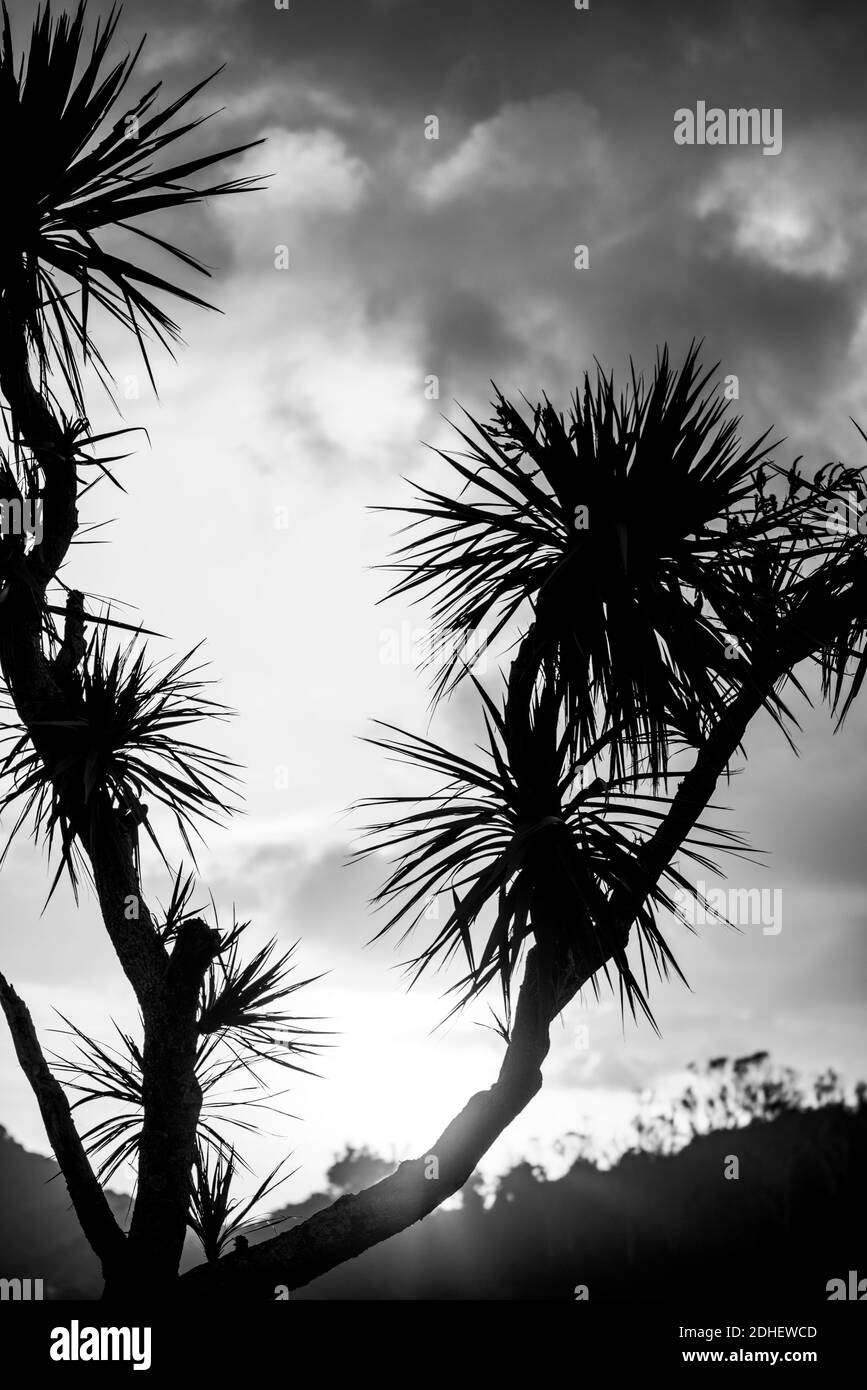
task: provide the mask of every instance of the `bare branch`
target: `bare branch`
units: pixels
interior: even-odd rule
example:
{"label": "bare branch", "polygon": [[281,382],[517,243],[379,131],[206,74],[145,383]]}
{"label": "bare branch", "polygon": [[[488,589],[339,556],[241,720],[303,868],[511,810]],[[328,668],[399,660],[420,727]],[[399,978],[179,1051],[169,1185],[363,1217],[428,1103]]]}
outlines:
{"label": "bare branch", "polygon": [[290,1231],[245,1251],[234,1251],[218,1261],[197,1267],[181,1278],[180,1289],[192,1299],[230,1295],[234,1299],[260,1301],[273,1297],[276,1285],[297,1288],[423,1218],[464,1185],[483,1154],[542,1087],[541,1066],[549,1050],[549,1022],[539,986],[536,948],[528,953],[524,978],[518,998],[512,1035],[497,1081],[489,1090],[475,1094],[422,1157],[402,1163],[395,1173],[357,1195],[344,1196]]}
{"label": "bare branch", "polygon": [[124,1259],[127,1242],[112,1213],[105,1195],[91,1167],[73,1121],[69,1104],[62,1087],[50,1071],[43,1053],[28,1009],[9,982],[0,973],[0,1000],[12,1037],[18,1059],[36,1097],[48,1137],[65,1181],[84,1234],[102,1263],[104,1274],[118,1267]]}
{"label": "bare branch", "polygon": [[[542,967],[537,946],[530,950],[517,1003],[514,1027],[498,1079],[488,1091],[475,1094],[423,1157],[404,1163],[388,1178],[357,1195],[344,1197],[287,1232],[243,1252],[233,1252],[214,1263],[197,1267],[179,1281],[191,1298],[230,1294],[235,1299],[272,1299],[276,1285],[297,1288],[423,1218],[462,1187],[494,1141],[537,1094],[542,1084],[541,1066],[549,1050],[549,1024],[614,953],[626,945],[631,927],[649,891],[694,825],[740,745],[748,723],[762,705],[768,688],[764,680],[761,687],[743,691],[724,718],[720,719],[677,791],[664,821],[638,857],[636,886],[612,894],[613,935],[597,960],[557,962],[557,978],[551,983],[547,967]],[[437,1177],[429,1177],[431,1159],[436,1159]]]}

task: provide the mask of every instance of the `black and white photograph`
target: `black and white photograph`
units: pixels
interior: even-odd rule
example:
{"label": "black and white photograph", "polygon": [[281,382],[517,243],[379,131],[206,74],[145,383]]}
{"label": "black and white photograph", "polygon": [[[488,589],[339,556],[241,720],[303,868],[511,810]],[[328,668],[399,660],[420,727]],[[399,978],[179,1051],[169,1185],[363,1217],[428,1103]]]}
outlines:
{"label": "black and white photograph", "polygon": [[[475,1370],[469,1311],[406,1312],[405,1304],[547,1303],[545,1337],[579,1349],[583,1370],[664,1372],[695,1363],[806,1365],[825,1377],[859,1363],[867,1280],[867,9],[844,0],[156,0],[4,0],[0,35],[0,1339],[26,1372],[58,1379],[188,1369],[222,1383],[354,1366],[373,1302],[380,1345],[423,1367],[461,1339],[460,1370]],[[509,1324],[490,1316],[504,1357]]]}

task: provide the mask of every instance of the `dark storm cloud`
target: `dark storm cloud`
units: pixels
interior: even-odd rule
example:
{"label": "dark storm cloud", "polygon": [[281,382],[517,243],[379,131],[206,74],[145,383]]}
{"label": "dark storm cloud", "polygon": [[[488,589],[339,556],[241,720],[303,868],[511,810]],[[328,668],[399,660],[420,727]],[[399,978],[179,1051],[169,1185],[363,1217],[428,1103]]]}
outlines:
{"label": "dark storm cloud", "polygon": [[[491,114],[507,101],[523,100],[563,87],[580,92],[602,111],[620,113],[640,133],[648,133],[648,107],[670,112],[670,98],[693,100],[695,95],[769,106],[788,100],[794,117],[834,112],[846,119],[863,113],[867,98],[860,75],[867,16],[857,1],[820,7],[807,0],[784,0],[764,10],[745,0],[721,6],[697,6],[693,0],[647,0],[641,5],[608,0],[580,14],[565,0],[437,0],[330,0],[324,4],[293,4],[281,11],[267,0],[208,0],[192,8],[171,0],[149,0],[124,7],[119,32],[131,42],[144,31],[166,77],[187,70],[198,75],[215,62],[230,62],[229,86],[262,88],[272,76],[289,96],[295,83],[323,82],[371,110],[401,110],[442,101],[471,121]],[[27,26],[34,10],[28,0],[10,0],[16,27]],[[90,0],[89,14],[107,14],[110,0]],[[703,91],[706,84],[725,83],[725,92]]]}
{"label": "dark storm cloud", "polygon": [[763,75],[762,105],[778,94],[797,96],[799,109],[808,112],[833,106],[846,114],[859,114],[866,105],[858,55],[867,34],[865,11],[855,2],[818,7],[809,0],[788,0],[763,10],[748,1],[720,6],[697,6],[693,0],[647,0],[641,6],[610,0],[580,14],[565,0],[438,0],[330,0],[325,4],[292,4],[284,12],[265,0],[211,1],[191,11],[168,0],[127,7],[125,26],[146,24],[155,36],[182,31],[197,39],[195,62],[228,57],[258,82],[273,71],[287,82],[325,68],[338,88],[393,106],[416,105],[421,94],[449,101],[475,120],[507,101],[526,98],[568,83],[603,107],[627,107],[643,85],[665,98],[665,79],[684,87],[697,77],[736,83],[734,98],[758,98],[747,90]]}
{"label": "dark storm cloud", "polygon": [[511,368],[526,352],[526,346],[510,329],[500,307],[468,288],[456,288],[443,295],[434,293],[423,317],[427,332],[424,347],[427,362],[436,363],[448,361],[453,383],[459,382],[462,367],[490,360]]}
{"label": "dark storm cloud", "polygon": [[[444,396],[464,398],[494,377],[528,392],[569,390],[594,354],[619,370],[630,354],[649,366],[662,339],[681,352],[693,335],[706,337],[709,356],[739,363],[745,411],[759,404],[782,418],[754,420],[792,434],[791,417],[806,388],[818,397],[844,373],[864,301],[863,152],[816,201],[858,228],[831,268],[822,262],[821,242],[834,234],[821,221],[791,245],[755,223],[756,199],[780,200],[779,181],[800,138],[814,139],[812,153],[792,181],[790,218],[819,216],[797,204],[796,193],[853,141],[867,104],[860,72],[867,16],[856,3],[823,7],[796,0],[761,9],[750,3],[697,6],[690,0],[606,1],[579,13],[567,1],[367,0],[294,5],[282,11],[264,0],[213,0],[192,9],[163,0],[125,9],[120,31],[130,43],[148,29],[142,78],[164,78],[170,92],[226,61],[202,109],[223,102],[226,108],[202,133],[202,141],[248,139],[265,131],[330,132],[347,158],[362,160],[371,186],[323,244],[334,263],[355,276],[372,337],[387,312],[411,322],[422,368],[442,375]],[[701,98],[712,104],[783,107],[783,154],[775,159],[740,150],[741,165],[726,183],[727,150],[675,148],[672,112]],[[243,272],[252,253],[231,244],[214,208],[190,225],[199,255],[222,271]],[[591,247],[591,270],[583,275],[572,269],[571,247],[581,240]],[[278,171],[287,150],[272,139],[257,167]],[[431,113],[441,120],[440,141],[424,142],[421,123]],[[267,193],[260,198],[263,242],[273,238]],[[287,237],[302,237],[289,198],[284,219]],[[807,443],[819,446],[824,427],[812,424]],[[20,23],[29,9],[17,0],[12,11]],[[91,14],[106,13],[107,3],[91,0]],[[322,227],[311,222],[308,236],[318,242]]]}

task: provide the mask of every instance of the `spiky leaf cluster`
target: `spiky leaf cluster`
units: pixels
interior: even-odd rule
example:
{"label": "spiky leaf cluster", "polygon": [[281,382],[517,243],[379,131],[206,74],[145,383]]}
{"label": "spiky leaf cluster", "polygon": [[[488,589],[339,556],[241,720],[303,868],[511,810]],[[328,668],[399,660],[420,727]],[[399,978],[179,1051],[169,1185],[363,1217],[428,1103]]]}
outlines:
{"label": "spiky leaf cluster", "polygon": [[[662,350],[649,386],[633,370],[624,392],[601,369],[576,392],[566,418],[545,397],[528,419],[498,392],[488,426],[470,417],[476,437],[460,431],[467,453],[440,455],[458,477],[455,494],[421,486],[395,560],[394,595],[422,596],[432,604],[434,649],[451,653],[435,674],[434,703],[472,674],[473,658],[507,637],[514,638],[502,712],[476,680],[488,730],[483,763],[460,756],[426,739],[391,730],[377,745],[444,781],[439,791],[420,800],[396,796],[364,804],[389,808],[362,852],[392,852],[395,863],[376,902],[393,909],[383,931],[425,924],[427,941],[410,965],[414,974],[462,949],[470,969],[456,987],[466,1000],[498,977],[506,996],[524,942],[531,937],[550,960],[566,949],[584,979],[594,960],[613,960],[628,1004],[648,1012],[646,993],[630,966],[608,904],[619,888],[635,886],[639,851],[671,800],[659,790],[683,775],[672,759],[698,750],[741,692],[752,689],[788,738],[794,719],[782,695],[787,680],[802,691],[793,669],[806,654],[818,660],[824,693],[843,716],[863,681],[867,660],[867,543],[863,535],[839,534],[832,518],[853,487],[865,494],[864,472],[829,464],[810,479],[774,463],[766,435],[744,448],[726,399],[712,389],[692,344],[679,371]],[[676,965],[656,921],[660,908],[671,908],[670,885],[688,886],[671,868],[647,894],[636,921],[638,943],[663,971]],[[607,775],[576,791],[582,769],[592,763]],[[852,621],[822,634],[843,600]],[[453,897],[444,920],[429,905],[446,891]],[[716,829],[712,844],[729,849],[744,842]],[[488,936],[476,949],[472,933],[486,915]]]}
{"label": "spiky leaf cluster", "polygon": [[616,727],[609,749],[615,775],[642,763],[653,780],[665,775],[670,740],[686,739],[695,747],[752,673],[748,656],[731,661],[732,639],[750,651],[741,580],[785,536],[799,562],[815,561],[835,548],[827,525],[828,507],[842,492],[841,479],[799,480],[779,500],[770,483],[787,476],[771,462],[767,433],[745,448],[726,398],[709,386],[715,371],[703,372],[693,343],[679,371],[662,350],[649,386],[633,369],[627,389],[618,393],[612,376],[587,374],[566,418],[545,397],[528,420],[498,391],[489,425],[469,417],[477,438],[458,430],[469,449],[465,456],[441,453],[458,478],[455,495],[420,486],[417,504],[398,509],[412,517],[392,568],[400,571],[391,593],[426,596],[432,604],[435,649],[450,653],[436,675],[435,696],[451,691],[466,671],[465,651],[483,652],[519,621],[531,622],[536,666],[550,659],[579,752]]}
{"label": "spiky leaf cluster", "polygon": [[[192,1177],[189,1227],[199,1239],[208,1262],[214,1262],[224,1254],[230,1241],[246,1229],[250,1229],[249,1218],[254,1208],[265,1198],[272,1195],[293,1173],[285,1171],[288,1157],[274,1167],[250,1197],[243,1199],[233,1196],[232,1192],[238,1173],[238,1157],[233,1148],[223,1152],[215,1152],[198,1145]],[[254,1229],[270,1223],[260,1222],[254,1225]]]}
{"label": "spiky leaf cluster", "polygon": [[[247,1166],[224,1136],[227,1127],[243,1133],[258,1133],[258,1115],[286,1113],[273,1103],[277,1098],[257,1068],[267,1063],[310,1074],[303,1062],[324,1046],[311,1018],[290,1013],[283,1005],[288,998],[313,981],[292,979],[294,946],[274,962],[272,942],[245,962],[240,954],[243,935],[250,923],[236,923],[223,935],[220,950],[202,987],[195,1072],[204,1097],[197,1133],[199,1158],[192,1209],[204,1217],[201,1182],[214,1182],[214,1201],[225,1183],[227,1192],[238,1166]],[[122,1165],[136,1166],[143,1114],[142,1052],[133,1035],[116,1027],[117,1043],[104,1045],[64,1018],[76,1048],[72,1055],[56,1058],[57,1071],[67,1076],[67,1085],[80,1096],[73,1106],[108,1102],[109,1112],[84,1132],[81,1139],[90,1153],[100,1160],[99,1177],[107,1183]],[[161,935],[170,944],[186,916],[195,883],[179,871]]]}
{"label": "spiky leaf cluster", "polygon": [[[510,984],[524,944],[534,938],[551,964],[555,956],[571,957],[577,970],[595,961],[606,963],[613,937],[607,902],[613,889],[634,882],[636,845],[646,842],[665,814],[672,798],[649,790],[637,794],[631,776],[605,778],[594,768],[607,740],[592,745],[576,763],[571,756],[573,737],[560,718],[553,681],[535,683],[528,719],[507,696],[500,710],[478,681],[471,677],[484,708],[487,744],[479,761],[461,756],[428,739],[384,726],[388,735],[370,740],[387,754],[438,778],[438,786],[426,795],[365,800],[361,806],[387,810],[386,818],[370,826],[360,856],[389,851],[395,862],[375,902],[392,910],[378,937],[400,925],[404,941],[420,923],[435,922],[420,953],[408,963],[412,981],[435,963],[443,965],[460,953],[468,970],[451,989],[459,994],[457,1009],[498,979],[509,1009]],[[644,903],[637,920],[641,980],[635,975],[619,942],[613,953],[623,999],[651,1017],[646,993],[650,961],[661,974],[680,972],[657,921],[660,908],[676,912],[675,893],[693,893],[681,870],[671,865]],[[733,833],[701,826],[683,851],[696,865],[715,867],[703,850],[736,850],[741,841]],[[482,929],[481,945],[473,938]]]}
{"label": "spiky leaf cluster", "polygon": [[49,3],[38,9],[25,54],[17,52],[5,3],[0,51],[0,127],[4,134],[4,215],[0,222],[0,310],[4,331],[34,354],[41,385],[55,367],[81,414],[85,414],[80,363],[89,357],[107,383],[111,375],[92,334],[89,315],[94,304],[135,335],[151,380],[148,339],[170,348],[180,337],[179,327],[163,305],[167,299],[211,307],[180,283],[119,252],[113,235],[118,228],[198,273],[209,273],[198,257],[142,226],[140,220],[260,185],[248,178],[201,180],[199,176],[251,146],[247,144],[179,160],[173,149],[208,118],[188,111],[214,73],[165,105],[160,105],[161,82],[136,97],[127,94],[143,47],[116,60],[109,55],[121,12],[115,5],[87,42],[85,0],[72,12],[55,13]]}
{"label": "spiky leaf cluster", "polygon": [[184,844],[192,854],[191,836],[197,820],[216,822],[231,798],[236,778],[229,758],[178,735],[190,725],[227,716],[227,708],[207,695],[200,668],[191,664],[198,647],[175,662],[151,663],[144,648],[136,642],[111,649],[105,628],[91,637],[83,663],[65,676],[69,718],[28,727],[18,724],[8,727],[0,740],[8,745],[0,773],[7,786],[0,797],[0,813],[15,811],[4,854],[19,830],[31,819],[35,837],[59,846],[60,858],[52,893],[65,868],[76,888],[84,865],[83,852],[104,829],[106,817],[120,812],[132,826],[141,826],[165,859],[151,816],[152,804],[164,806],[172,815]]}

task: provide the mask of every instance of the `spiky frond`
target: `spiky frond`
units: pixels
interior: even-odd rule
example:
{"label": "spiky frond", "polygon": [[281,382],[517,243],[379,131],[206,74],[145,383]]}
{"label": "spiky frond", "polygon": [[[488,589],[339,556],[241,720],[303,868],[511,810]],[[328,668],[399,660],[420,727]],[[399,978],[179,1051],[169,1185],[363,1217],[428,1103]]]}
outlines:
{"label": "spiky frond", "polygon": [[[645,841],[663,818],[671,799],[655,793],[637,794],[630,776],[606,780],[593,771],[593,752],[577,765],[571,759],[572,732],[562,725],[552,684],[539,686],[529,722],[506,701],[502,713],[476,681],[485,709],[488,744],[479,763],[430,741],[383,725],[387,735],[369,740],[388,754],[442,780],[438,789],[424,796],[369,799],[359,805],[387,809],[387,817],[370,826],[359,855],[387,852],[395,863],[374,903],[394,909],[377,937],[402,925],[402,943],[421,922],[432,921],[430,939],[408,965],[412,981],[434,963],[444,964],[462,950],[469,972],[451,988],[460,994],[457,1009],[499,978],[508,1011],[511,983],[524,943],[531,937],[549,954],[556,943],[577,963],[607,958],[615,938],[607,911],[610,891],[634,880],[636,844]],[[612,950],[623,1000],[652,1019],[646,995],[648,958],[661,974],[680,970],[656,920],[662,907],[682,917],[671,891],[694,892],[680,870],[671,865],[640,911],[637,922],[643,984],[637,978],[619,944]],[[735,834],[699,826],[683,852],[697,864],[712,868],[704,849],[737,851],[742,842]],[[491,922],[479,948],[473,935],[487,917]],[[445,920],[439,925],[439,908],[445,902]]]}
{"label": "spiky frond", "polygon": [[73,1057],[53,1055],[55,1070],[67,1079],[67,1087],[79,1094],[71,1109],[98,1102],[110,1104],[110,1114],[95,1123],[82,1133],[81,1139],[88,1153],[99,1160],[97,1177],[106,1185],[122,1166],[136,1164],[143,1111],[141,1050],[133,1037],[115,1025],[119,1046],[99,1043],[60,1014],[75,1045]]}
{"label": "spiky frond", "polygon": [[198,915],[203,909],[196,909],[190,906],[196,886],[195,874],[190,870],[185,876],[182,865],[176,873],[168,906],[163,910],[160,934],[165,943],[174,939],[180,926],[187,918]]}
{"label": "spiky frond", "polygon": [[[99,456],[90,451],[110,440],[139,431],[142,427],[124,427],[116,430],[93,433],[88,421],[83,416],[71,417],[59,407],[56,412],[56,441],[37,441],[42,455],[75,468],[78,487],[76,496],[83,497],[97,481],[84,470],[96,469],[99,475],[108,479],[121,491],[125,491],[108,465],[127,459],[129,453]],[[39,474],[32,450],[20,440],[15,440],[11,459],[4,451],[0,450],[4,473],[11,471],[12,465],[25,480],[29,496],[38,496]]]}
{"label": "spiky frond", "polygon": [[236,778],[231,759],[178,736],[180,731],[197,722],[226,718],[230,710],[206,696],[200,668],[190,664],[199,647],[173,663],[150,663],[144,646],[134,643],[109,651],[107,630],[92,636],[82,668],[69,674],[67,694],[75,718],[33,726],[13,725],[0,739],[9,746],[0,768],[0,775],[8,780],[8,788],[0,799],[0,814],[14,807],[18,814],[4,849],[30,818],[37,838],[45,838],[50,849],[59,840],[60,861],[51,892],[65,868],[77,888],[83,861],[81,851],[99,835],[107,812],[119,810],[132,826],[142,826],[165,860],[145,796],[167,808],[173,815],[185,848],[193,856],[190,836],[197,820],[217,821],[231,799]]}
{"label": "spiky frond", "polygon": [[[837,716],[837,727],[843,722],[862,688],[867,672],[867,471],[838,464],[827,464],[817,473],[816,483],[822,485],[825,494],[816,514],[833,540],[822,563],[799,574],[789,610],[793,627],[808,638],[816,634],[824,636],[830,616],[834,630],[829,639],[820,641],[812,657],[819,670],[823,696]],[[845,609],[849,619],[841,625],[834,623],[834,615]],[[867,435],[856,425],[859,434],[867,443]]]}
{"label": "spiky frond", "polygon": [[259,1223],[249,1224],[250,1214],[258,1203],[278,1189],[293,1173],[283,1171],[289,1160],[288,1156],[272,1169],[253,1194],[247,1199],[232,1197],[231,1191],[239,1167],[234,1148],[220,1154],[198,1145],[191,1184],[191,1200],[188,1225],[198,1238],[208,1261],[212,1263],[221,1257],[230,1241],[245,1229],[255,1229]]}
{"label": "spiky frond", "polygon": [[244,935],[251,923],[235,921],[223,939],[220,950],[210,967],[203,986],[199,1030],[203,1037],[229,1039],[235,1059],[244,1058],[245,1065],[253,1061],[273,1061],[294,1070],[307,1070],[296,1061],[299,1056],[312,1054],[323,1045],[313,1040],[323,1030],[307,1026],[315,1020],[293,1014],[282,1007],[293,994],[322,977],[318,976],[295,980],[289,978],[295,967],[293,959],[298,943],[276,957],[277,939],[273,938],[245,961],[241,953]]}
{"label": "spiky frond", "polygon": [[[64,1019],[76,1049],[72,1055],[54,1055],[55,1070],[66,1079],[67,1088],[79,1095],[72,1109],[88,1105],[107,1105],[110,1112],[82,1133],[82,1141],[89,1154],[99,1160],[98,1177],[107,1184],[123,1165],[136,1170],[143,1118],[142,1051],[133,1037],[116,1026],[117,1045],[103,1043],[91,1037],[68,1020]],[[207,1047],[201,1046],[195,1071],[205,1097],[197,1127],[198,1142],[224,1157],[231,1149],[223,1131],[227,1125],[247,1133],[256,1132],[255,1113],[277,1108],[259,1099],[262,1085],[248,1086],[241,1095],[214,1093],[221,1082],[241,1068],[232,1056],[217,1067]],[[234,1113],[243,1106],[243,1114]]]}
{"label": "spiky frond", "polygon": [[198,257],[140,225],[141,219],[220,196],[262,186],[248,177],[201,182],[198,176],[250,147],[250,143],[178,160],[173,148],[209,117],[187,115],[187,110],[216,72],[160,108],[160,82],[136,98],[126,95],[142,48],[114,61],[109,55],[120,12],[115,6],[86,42],[86,4],[83,0],[74,13],[54,12],[49,2],[38,11],[25,55],[17,54],[5,3],[0,51],[0,126],[4,133],[4,215],[0,222],[0,305],[8,330],[33,352],[42,386],[51,368],[58,369],[78,409],[84,414],[80,361],[89,357],[107,382],[111,375],[90,333],[89,312],[96,304],[136,336],[149,376],[153,378],[146,340],[156,340],[168,348],[180,339],[180,329],[161,302],[167,299],[211,307],[183,285],[117,253],[110,235],[119,227],[198,273],[210,274]]}
{"label": "spiky frond", "polygon": [[[715,370],[703,372],[693,343],[679,371],[671,367],[667,348],[660,353],[650,386],[633,371],[624,393],[599,368],[594,385],[587,374],[566,420],[545,397],[531,423],[498,392],[490,425],[471,419],[477,438],[458,430],[469,451],[464,455],[441,454],[462,481],[457,497],[422,487],[415,506],[395,509],[410,515],[409,538],[396,553],[394,594],[423,594],[432,601],[435,630],[433,648],[450,653],[436,676],[435,698],[449,691],[472,663],[463,654],[483,651],[530,609],[537,665],[551,659],[579,750],[616,727],[610,748],[612,774],[638,764],[640,750],[653,781],[665,774],[672,736],[697,745],[751,672],[748,658],[733,665],[728,648],[738,613],[732,576],[767,541],[785,534],[803,553],[820,553],[829,540],[814,516],[823,490],[808,483],[780,503],[770,495],[768,435],[743,448],[726,399],[708,387]],[[767,704],[777,719],[781,712],[772,694]]]}
{"label": "spiky frond", "polygon": [[816,658],[820,670],[823,695],[836,715],[838,728],[845,719],[862,688],[867,674],[867,546],[862,536],[859,545],[851,550],[844,561],[811,576],[800,596],[804,614],[810,614],[840,600],[855,597],[851,619],[833,639],[823,644]]}
{"label": "spiky frond", "polygon": [[[309,1017],[292,1015],[278,1006],[287,998],[316,979],[288,980],[295,946],[273,961],[274,942],[256,952],[248,964],[241,959],[240,946],[249,923],[235,924],[223,937],[221,953],[203,983],[195,1073],[204,1097],[197,1132],[199,1153],[205,1164],[204,1178],[212,1180],[215,1162],[223,1174],[245,1164],[225,1137],[226,1128],[256,1134],[262,1113],[286,1116],[258,1067],[268,1062],[312,1075],[299,1059],[312,1055],[325,1044],[316,1039],[321,1032]],[[117,1028],[117,1045],[101,1044],[64,1018],[75,1045],[74,1056],[57,1058],[57,1070],[68,1078],[67,1085],[79,1095],[76,1106],[108,1101],[111,1111],[81,1136],[88,1150],[100,1159],[99,1177],[107,1182],[124,1163],[136,1167],[143,1113],[141,1051],[133,1036]],[[175,927],[163,937],[170,942],[186,912],[194,885],[178,873],[167,918]]]}

